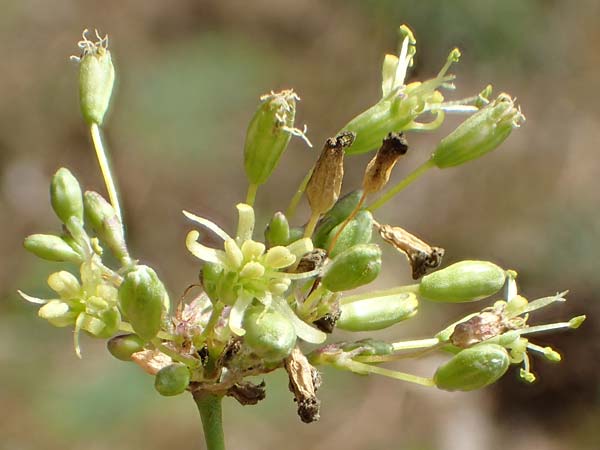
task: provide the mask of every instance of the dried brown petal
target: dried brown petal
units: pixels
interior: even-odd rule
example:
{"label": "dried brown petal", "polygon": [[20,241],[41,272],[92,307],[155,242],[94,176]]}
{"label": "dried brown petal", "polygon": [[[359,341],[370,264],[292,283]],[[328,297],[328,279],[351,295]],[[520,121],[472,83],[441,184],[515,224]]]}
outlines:
{"label": "dried brown petal", "polygon": [[320,401],[316,396],[316,391],[320,384],[320,377],[317,370],[311,365],[301,351],[296,346],[285,360],[285,368],[288,373],[290,391],[294,392],[295,400],[298,404],[298,414],[302,421],[306,423],[310,423],[319,420]]}
{"label": "dried brown petal", "polygon": [[483,311],[467,320],[456,325],[450,339],[453,344],[461,348],[466,348],[499,335],[511,329],[519,328],[523,323],[506,318],[504,305],[502,305],[484,309]]}
{"label": "dried brown petal", "polygon": [[151,375],[155,375],[161,369],[173,363],[172,359],[165,354],[157,350],[142,350],[142,351],[131,354],[131,360],[137,364],[147,373]]}
{"label": "dried brown petal", "polygon": [[249,382],[241,382],[234,385],[228,390],[226,395],[233,397],[242,405],[254,405],[265,398],[266,394],[265,389],[265,383],[263,380],[260,384],[256,384]]}
{"label": "dried brown petal", "polygon": [[326,259],[327,255],[326,251],[324,249],[316,248],[314,250],[304,255],[299,262],[297,266],[293,268],[293,273],[298,273],[309,272],[316,269],[322,267]]}
{"label": "dried brown petal", "polygon": [[350,132],[342,132],[334,138],[328,139],[316,163],[312,174],[305,190],[313,215],[322,214],[328,211],[335,203],[339,197],[344,173],[343,162],[345,150],[353,143],[355,135]]}
{"label": "dried brown petal", "polygon": [[367,166],[363,180],[363,189],[366,194],[376,193],[382,189],[388,182],[392,170],[399,158],[407,152],[408,148],[407,142],[403,133],[390,133],[383,141],[382,145],[375,156]]}
{"label": "dried brown petal", "polygon": [[441,264],[444,253],[444,249],[440,247],[433,247],[411,234],[407,231],[400,227],[393,227],[389,225],[382,225],[374,221],[374,223],[383,239],[399,251],[406,254],[412,266],[412,275],[413,279],[417,279],[426,274],[427,270],[436,268]]}

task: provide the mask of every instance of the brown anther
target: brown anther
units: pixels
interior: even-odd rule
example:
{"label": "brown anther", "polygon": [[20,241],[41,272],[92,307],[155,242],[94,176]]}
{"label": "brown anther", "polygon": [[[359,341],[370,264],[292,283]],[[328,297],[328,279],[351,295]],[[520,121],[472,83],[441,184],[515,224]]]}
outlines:
{"label": "brown anther", "polygon": [[375,193],[381,190],[388,182],[393,168],[400,157],[406,153],[408,149],[408,145],[405,137],[403,133],[389,133],[387,137],[383,140],[382,145],[372,160],[368,163],[363,180],[363,187],[365,194]]}
{"label": "brown anther", "polygon": [[399,251],[403,252],[408,258],[412,268],[412,276],[415,280],[426,274],[427,270],[437,268],[441,264],[444,253],[444,249],[440,247],[433,247],[418,238],[407,231],[400,227],[393,227],[389,225],[382,225],[374,221],[374,223],[378,230],[381,237]]}
{"label": "brown anther", "polygon": [[326,212],[334,205],[338,198],[340,193],[344,171],[343,162],[345,151],[354,142],[355,134],[347,131],[339,134],[334,138],[329,138],[326,142],[320,156],[316,163],[312,174],[305,191],[309,204],[314,215],[322,214]]}
{"label": "brown anther", "polygon": [[316,396],[316,391],[320,384],[320,377],[317,370],[310,364],[302,352],[296,346],[284,362],[285,368],[288,373],[290,391],[294,394],[298,407],[298,414],[302,421],[306,423],[310,423],[319,420],[320,401]]}

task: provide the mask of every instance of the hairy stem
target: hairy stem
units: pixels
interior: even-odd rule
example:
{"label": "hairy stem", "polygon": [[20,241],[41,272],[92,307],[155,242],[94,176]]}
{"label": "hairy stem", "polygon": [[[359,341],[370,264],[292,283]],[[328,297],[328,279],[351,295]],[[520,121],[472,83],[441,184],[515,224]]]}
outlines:
{"label": "hairy stem", "polygon": [[218,395],[208,394],[201,392],[193,392],[194,400],[198,408],[201,418],[207,450],[225,450],[224,435],[222,423],[222,396]]}

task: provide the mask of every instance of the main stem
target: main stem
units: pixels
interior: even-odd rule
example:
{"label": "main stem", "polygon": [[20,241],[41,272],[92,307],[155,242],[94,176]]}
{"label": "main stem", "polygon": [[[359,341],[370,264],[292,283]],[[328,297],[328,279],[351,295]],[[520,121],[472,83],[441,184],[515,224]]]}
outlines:
{"label": "main stem", "polygon": [[201,418],[207,450],[225,450],[224,435],[222,423],[222,396],[203,393],[194,393],[193,396],[199,411]]}

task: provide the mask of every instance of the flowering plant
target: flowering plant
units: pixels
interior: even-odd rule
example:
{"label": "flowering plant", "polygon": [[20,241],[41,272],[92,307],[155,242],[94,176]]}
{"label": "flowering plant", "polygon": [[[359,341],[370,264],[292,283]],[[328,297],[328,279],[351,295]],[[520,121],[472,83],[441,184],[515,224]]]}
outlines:
{"label": "flowering plant", "polygon": [[[517,292],[516,273],[486,261],[462,261],[439,270],[445,250],[429,244],[399,226],[379,223],[374,214],[405,187],[433,168],[445,169],[463,164],[495,149],[526,119],[509,95],[504,93],[491,100],[491,85],[469,98],[447,101],[441,91],[454,88],[449,70],[461,55],[455,48],[438,74],[427,81],[406,83],[406,76],[416,54],[416,41],[409,27],[400,26],[400,55],[386,55],[382,69],[382,97],[378,102],[352,119],[325,143],[316,162],[304,178],[286,210],[274,212],[262,240],[255,228],[255,199],[261,186],[267,182],[294,135],[311,145],[305,130],[295,127],[295,114],[299,98],[292,89],[263,95],[248,127],[244,149],[244,167],[249,183],[246,200],[236,205],[238,220],[233,232],[193,212],[183,211],[193,226],[184,245],[199,260],[200,284],[193,284],[175,305],[156,272],[130,255],[117,191],[100,132],[110,102],[115,75],[106,36],[90,42],[85,31],[79,45],[79,82],[81,110],[89,129],[110,200],[93,191],[83,192],[71,171],[61,167],[51,180],[50,202],[63,227],[59,235],[37,234],[25,238],[25,248],[44,260],[72,263],[80,274],[63,271],[52,273],[47,281],[57,298],[41,299],[20,292],[24,299],[41,305],[37,315],[58,327],[73,327],[75,353],[81,357],[80,334],[107,340],[108,351],[116,358],[135,363],[154,378],[156,390],[165,397],[190,392],[199,408],[208,449],[224,449],[221,409],[222,398],[229,395],[242,404],[255,404],[265,397],[265,383],[253,384],[247,377],[285,369],[301,421],[312,422],[319,419],[320,403],[316,393],[322,382],[317,367],[325,365],[363,375],[376,374],[429,387],[461,392],[479,389],[498,381],[513,363],[521,365],[520,377],[528,383],[536,380],[530,368],[530,352],[555,362],[561,360],[558,351],[531,343],[528,336],[539,332],[580,327],[584,316],[553,324],[529,325],[529,314],[564,299],[564,293],[529,301]],[[389,342],[370,338],[343,342],[326,342],[339,329],[354,332],[367,332],[387,328],[416,316],[420,302],[474,302],[496,295],[493,305],[481,308],[425,339]],[[409,149],[407,137],[412,130],[434,131],[451,112],[471,115],[452,132],[441,140],[428,159],[401,181],[379,196],[387,186],[394,166]],[[415,284],[349,293],[376,280],[383,266],[381,245],[389,245],[408,258]],[[386,363],[435,351],[448,353],[449,359],[430,376],[418,376],[381,366]],[[345,157],[375,151],[364,171],[362,186],[350,186],[342,197]],[[296,209],[303,196],[308,200],[311,216],[296,220]],[[201,231],[213,234],[221,243],[215,248],[205,245]]]}

